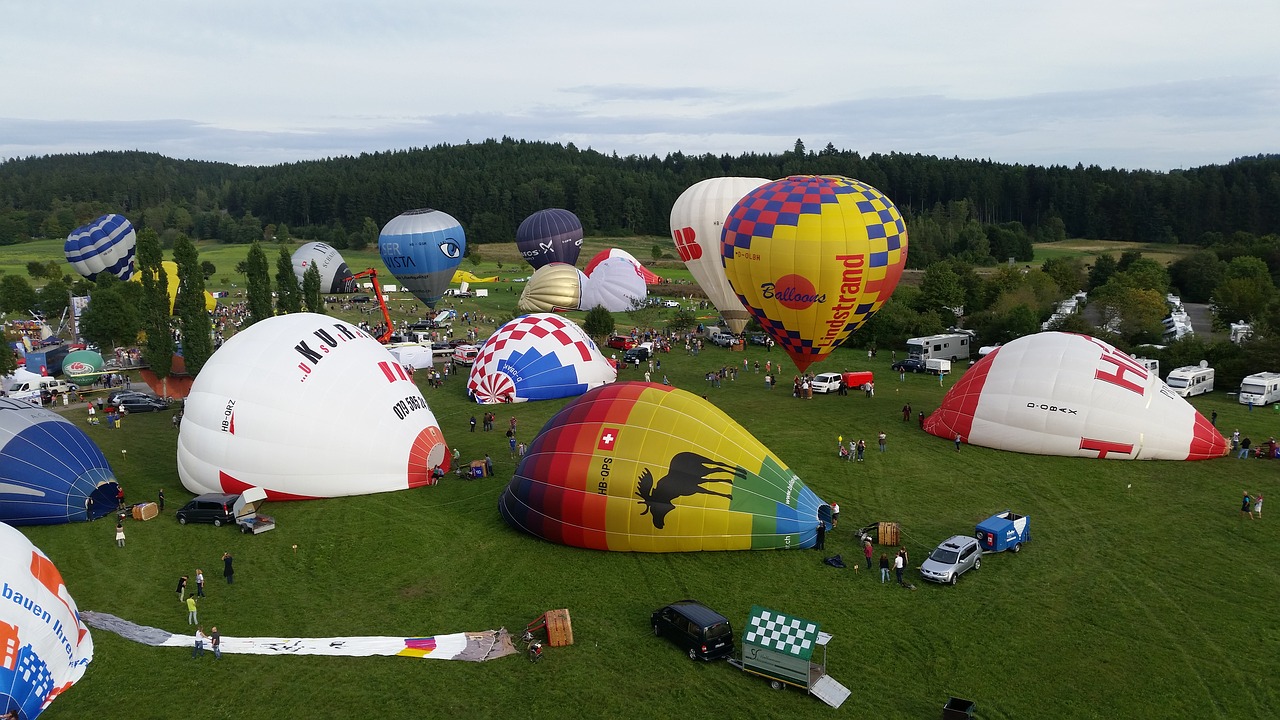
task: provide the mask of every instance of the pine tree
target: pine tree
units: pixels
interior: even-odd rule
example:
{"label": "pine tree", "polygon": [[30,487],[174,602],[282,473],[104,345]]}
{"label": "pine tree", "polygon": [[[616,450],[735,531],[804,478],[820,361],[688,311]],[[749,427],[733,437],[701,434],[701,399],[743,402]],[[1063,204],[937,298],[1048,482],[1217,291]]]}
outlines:
{"label": "pine tree", "polygon": [[277,291],[276,300],[276,310],[278,314],[297,313],[301,311],[301,291],[293,268],[291,256],[286,247],[282,245],[277,259],[276,280]]}
{"label": "pine tree", "polygon": [[162,243],[157,233],[152,228],[147,228],[137,235],[136,258],[143,291],[141,308],[143,329],[147,337],[143,349],[143,359],[158,378],[165,379],[171,374],[173,356],[175,348],[171,331],[168,278],[162,267],[163,255]]}
{"label": "pine tree", "polygon": [[175,315],[178,319],[183,348],[183,356],[188,373],[195,377],[212,354],[212,325],[205,303],[204,281],[197,248],[185,234],[180,234],[174,242],[174,258],[178,268],[179,287],[175,307]]}
{"label": "pine tree", "polygon": [[246,258],[247,300],[249,316],[241,330],[255,323],[267,319],[273,315],[269,266],[265,253],[259,243],[253,243]]}
{"label": "pine tree", "polygon": [[302,296],[305,307],[308,312],[320,314],[326,314],[325,307],[321,293],[321,280],[318,266],[312,263],[304,273],[302,288]]}

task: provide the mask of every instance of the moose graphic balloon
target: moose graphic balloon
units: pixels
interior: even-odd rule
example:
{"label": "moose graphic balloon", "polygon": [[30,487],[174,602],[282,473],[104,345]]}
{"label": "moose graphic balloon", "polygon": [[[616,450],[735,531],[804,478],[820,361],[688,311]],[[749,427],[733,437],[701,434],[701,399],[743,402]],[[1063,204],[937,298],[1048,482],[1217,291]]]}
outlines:
{"label": "moose graphic balloon", "polygon": [[1220,457],[1228,451],[1225,438],[1183,398],[1126,353],[1098,339],[1078,334],[1046,332],[1020,338],[996,349],[970,368],[944,397],[941,407],[925,420],[924,430],[952,441],[957,435],[970,444],[1027,453],[1113,459],[1156,459],[1193,460]]}
{"label": "moose graphic balloon", "polygon": [[651,552],[801,548],[813,547],[819,522],[830,528],[831,510],[784,463],[721,410],[691,393],[658,384],[627,382],[597,387],[563,408],[536,436],[499,501],[499,512],[510,526],[555,543],[600,550]]}
{"label": "moose graphic balloon", "polygon": [[906,225],[894,204],[875,188],[856,180],[837,176],[795,176],[762,185],[736,202],[724,224],[721,249],[726,275],[743,305],[801,370],[824,358],[884,305],[897,285],[908,257]]}

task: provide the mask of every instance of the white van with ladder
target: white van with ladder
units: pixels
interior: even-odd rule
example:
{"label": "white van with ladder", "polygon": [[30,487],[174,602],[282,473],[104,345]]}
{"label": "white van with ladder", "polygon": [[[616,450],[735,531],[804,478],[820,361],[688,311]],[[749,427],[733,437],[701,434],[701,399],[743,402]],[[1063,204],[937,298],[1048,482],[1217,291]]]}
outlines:
{"label": "white van with ladder", "polygon": [[1271,403],[1280,401],[1280,373],[1272,372],[1264,372],[1250,375],[1243,378],[1238,395],[1239,404],[1249,404],[1263,406]]}
{"label": "white van with ladder", "polygon": [[1166,385],[1177,394],[1184,398],[1212,392],[1214,385],[1215,372],[1213,368],[1208,367],[1206,361],[1202,361],[1199,366],[1188,366],[1176,368],[1170,372],[1166,380]]}

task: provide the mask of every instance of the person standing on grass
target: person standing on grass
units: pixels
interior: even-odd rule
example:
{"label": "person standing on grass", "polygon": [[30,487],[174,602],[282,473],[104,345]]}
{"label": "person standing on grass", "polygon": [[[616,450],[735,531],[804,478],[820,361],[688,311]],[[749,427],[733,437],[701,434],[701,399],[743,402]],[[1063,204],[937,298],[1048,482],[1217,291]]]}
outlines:
{"label": "person standing on grass", "polygon": [[176,590],[180,603],[185,600],[185,590],[189,576],[185,576],[180,576]]}
{"label": "person standing on grass", "polygon": [[121,548],[125,547],[125,534],[122,522],[118,522],[115,531],[115,538],[117,547]]}
{"label": "person standing on grass", "polygon": [[879,451],[882,452],[886,452],[887,440],[886,434],[881,430],[878,435]]}
{"label": "person standing on grass", "polygon": [[196,659],[203,656],[205,641],[207,637],[203,632],[201,626],[197,626],[194,638],[194,644],[192,658]]}
{"label": "person standing on grass", "polygon": [[873,546],[869,539],[863,541],[863,552],[864,552],[866,568],[870,571],[872,567]]}
{"label": "person standing on grass", "polygon": [[816,532],[816,538],[815,549],[821,551],[825,549],[825,536],[826,532],[825,528],[825,524],[820,521],[817,525]]}
{"label": "person standing on grass", "polygon": [[229,552],[224,552],[222,558],[224,565],[224,570],[223,574],[227,584],[233,584],[234,577],[233,558]]}
{"label": "person standing on grass", "polygon": [[211,629],[210,638],[211,647],[214,654],[215,660],[220,659],[221,655],[220,644],[221,637],[217,626],[213,626]]}
{"label": "person standing on grass", "polygon": [[894,565],[897,581],[899,585],[903,585],[903,575],[905,564],[904,553],[900,549],[896,556],[895,555]]}
{"label": "person standing on grass", "polygon": [[962,441],[962,437],[960,433],[957,433],[954,440],[956,451],[959,452],[961,448]]}
{"label": "person standing on grass", "polygon": [[1251,507],[1252,499],[1248,491],[1246,489],[1243,494],[1241,510],[1241,519],[1247,513],[1251,519],[1255,519]]}
{"label": "person standing on grass", "polygon": [[196,597],[205,597],[204,586],[205,581],[202,569],[198,568],[196,572],[196,582],[197,590]]}
{"label": "person standing on grass", "polygon": [[1263,496],[1260,492],[1259,495],[1255,498],[1254,502],[1254,506],[1253,510],[1256,515],[1256,520],[1261,518],[1263,500]]}
{"label": "person standing on grass", "polygon": [[164,491],[161,487],[158,492],[157,503],[159,512],[163,512],[165,508],[165,500]]}
{"label": "person standing on grass", "polygon": [[882,553],[879,563],[881,572],[881,580],[882,584],[887,583],[890,577],[889,567],[891,566],[886,553]]}
{"label": "person standing on grass", "polygon": [[186,603],[188,611],[188,625],[194,625],[198,623],[197,608],[197,600],[195,594],[187,598]]}
{"label": "person standing on grass", "polygon": [[1244,459],[1248,457],[1251,444],[1250,438],[1244,437],[1240,442],[1240,449],[1237,456],[1237,459]]}

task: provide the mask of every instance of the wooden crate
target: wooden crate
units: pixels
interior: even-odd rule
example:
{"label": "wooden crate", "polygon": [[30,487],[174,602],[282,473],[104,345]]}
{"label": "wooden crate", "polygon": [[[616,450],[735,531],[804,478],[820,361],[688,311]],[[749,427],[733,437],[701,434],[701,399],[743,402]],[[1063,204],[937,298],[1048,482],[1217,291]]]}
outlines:
{"label": "wooden crate", "polygon": [[553,647],[559,647],[573,644],[573,635],[569,611],[565,609],[557,609],[545,612],[546,627],[549,644]]}
{"label": "wooden crate", "polygon": [[152,519],[158,516],[158,506],[154,503],[143,503],[132,506],[132,519],[144,521]]}

